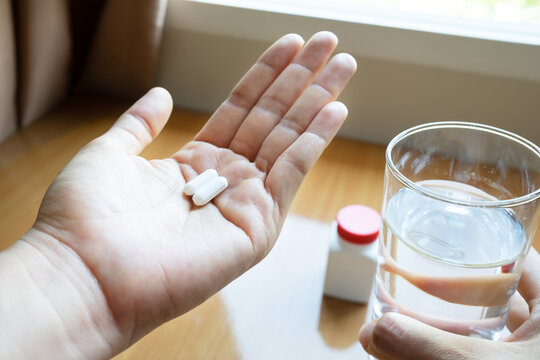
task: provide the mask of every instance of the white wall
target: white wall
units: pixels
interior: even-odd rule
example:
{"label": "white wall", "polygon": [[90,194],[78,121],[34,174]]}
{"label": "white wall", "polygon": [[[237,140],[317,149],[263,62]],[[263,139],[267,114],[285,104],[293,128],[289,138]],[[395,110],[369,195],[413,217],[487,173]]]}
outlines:
{"label": "white wall", "polygon": [[[480,122],[500,127],[517,133],[540,145],[540,81],[529,81],[515,78],[482,74],[460,70],[444,69],[440,67],[373,58],[353,53],[358,63],[358,71],[340,98],[349,108],[349,117],[339,135],[379,143],[387,143],[395,134],[413,125],[431,121],[454,120]],[[166,26],[158,74],[158,84],[167,88],[172,94],[177,106],[210,113],[223,101],[232,87],[270,42],[188,30],[175,26]],[[351,51],[346,48],[338,47],[338,51]],[[298,32],[306,38],[310,35]]]}

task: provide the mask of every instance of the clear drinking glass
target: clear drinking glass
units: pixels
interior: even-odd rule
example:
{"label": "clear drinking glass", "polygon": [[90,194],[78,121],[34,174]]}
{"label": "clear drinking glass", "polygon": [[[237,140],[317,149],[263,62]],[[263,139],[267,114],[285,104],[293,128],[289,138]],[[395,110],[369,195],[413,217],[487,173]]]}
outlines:
{"label": "clear drinking glass", "polygon": [[386,151],[385,189],[382,212],[383,222],[380,234],[379,265],[371,301],[371,318],[377,318],[387,312],[399,312],[441,329],[459,334],[498,340],[506,322],[510,297],[515,292],[522,271],[523,261],[530,248],[540,217],[540,148],[533,143],[515,134],[486,125],[461,122],[439,122],[421,125],[402,132],[391,141]]}

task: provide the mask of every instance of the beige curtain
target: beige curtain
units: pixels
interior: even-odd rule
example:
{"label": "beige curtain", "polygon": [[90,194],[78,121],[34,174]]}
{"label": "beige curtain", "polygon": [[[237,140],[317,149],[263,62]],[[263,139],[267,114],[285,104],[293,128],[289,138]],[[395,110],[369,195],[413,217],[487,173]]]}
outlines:
{"label": "beige curtain", "polygon": [[48,112],[61,101],[75,91],[90,91],[125,97],[137,97],[149,89],[153,84],[167,0],[0,0],[0,45],[3,50],[0,54],[0,133],[0,142],[15,131],[17,122],[20,127],[27,126]]}
{"label": "beige curtain", "polygon": [[67,93],[71,43],[69,25],[67,0],[19,0],[13,2],[16,12],[17,27],[16,32],[18,52],[18,74],[19,120],[22,127],[26,126],[45,113],[53,106],[63,99]]}
{"label": "beige curtain", "polygon": [[0,142],[10,135],[15,131],[17,122],[16,115],[16,73],[15,40],[13,27],[11,1],[9,0],[0,0],[0,49],[2,49],[0,52]]}
{"label": "beige curtain", "polygon": [[115,95],[134,97],[141,95],[154,83],[155,71],[165,14],[166,0],[109,0],[106,4],[90,51],[80,87],[86,89],[104,92]]}

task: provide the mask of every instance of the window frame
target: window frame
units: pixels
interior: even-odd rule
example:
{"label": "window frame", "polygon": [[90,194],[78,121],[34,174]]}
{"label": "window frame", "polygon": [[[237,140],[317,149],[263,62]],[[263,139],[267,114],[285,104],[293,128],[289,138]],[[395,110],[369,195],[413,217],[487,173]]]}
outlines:
{"label": "window frame", "polygon": [[480,74],[536,81],[540,81],[540,29],[533,27],[512,28],[505,25],[481,22],[473,23],[459,19],[428,18],[424,15],[399,14],[379,11],[364,11],[362,15],[344,12],[338,8],[301,8],[293,1],[211,0],[170,0],[165,26],[196,32],[229,36],[242,39],[271,42],[285,33],[295,32],[307,37],[318,30],[331,30],[339,36],[341,48],[354,55],[476,73]]}

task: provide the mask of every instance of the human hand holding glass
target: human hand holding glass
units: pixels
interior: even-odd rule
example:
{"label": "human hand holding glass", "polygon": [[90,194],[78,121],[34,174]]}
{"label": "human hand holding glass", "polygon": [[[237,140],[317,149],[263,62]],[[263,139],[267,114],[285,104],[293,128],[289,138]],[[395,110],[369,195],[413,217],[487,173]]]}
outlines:
{"label": "human hand holding glass", "polygon": [[410,317],[394,312],[385,313],[379,320],[365,324],[360,331],[360,341],[366,351],[380,360],[404,360],[408,359],[423,360],[453,360],[457,359],[468,360],[486,359],[495,360],[528,360],[540,358],[540,254],[532,247],[527,257],[517,292],[513,295],[507,323],[511,335],[499,341],[494,341],[457,335],[432,327]]}
{"label": "human hand holding glass", "polygon": [[384,313],[397,312],[415,318],[428,325],[457,334],[497,340],[506,323],[509,301],[516,288],[538,221],[537,205],[540,194],[540,151],[535,145],[513,134],[491,127],[467,123],[433,123],[410,129],[397,136],[388,146],[380,251],[380,265],[372,300],[372,318],[380,318]]}

